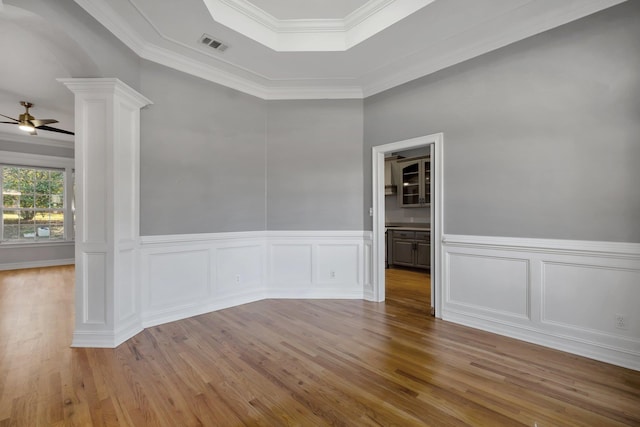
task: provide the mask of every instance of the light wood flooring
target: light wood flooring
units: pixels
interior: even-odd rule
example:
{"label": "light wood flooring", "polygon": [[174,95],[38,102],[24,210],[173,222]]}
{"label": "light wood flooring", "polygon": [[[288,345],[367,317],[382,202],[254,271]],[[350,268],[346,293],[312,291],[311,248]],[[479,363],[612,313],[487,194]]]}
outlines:
{"label": "light wood flooring", "polygon": [[150,328],[115,349],[73,349],[69,347],[73,328],[73,267],[48,268],[0,272],[0,426],[484,426],[640,426],[640,373],[441,321],[429,316],[428,274],[389,269],[386,303],[374,303],[356,300],[266,300]]}

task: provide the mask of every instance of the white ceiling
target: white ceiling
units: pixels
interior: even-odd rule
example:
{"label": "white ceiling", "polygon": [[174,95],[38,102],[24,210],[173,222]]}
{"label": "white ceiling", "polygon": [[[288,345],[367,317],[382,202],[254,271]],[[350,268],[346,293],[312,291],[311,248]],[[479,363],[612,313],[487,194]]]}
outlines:
{"label": "white ceiling", "polygon": [[341,19],[367,3],[372,3],[372,0],[297,0],[293,1],[289,0],[251,0],[251,3],[274,17],[281,20],[296,19]]}
{"label": "white ceiling", "polygon": [[[361,98],[371,95],[617,4],[625,0],[305,0],[74,0],[141,57],[265,99]],[[231,46],[222,54],[198,42],[205,32]]]}

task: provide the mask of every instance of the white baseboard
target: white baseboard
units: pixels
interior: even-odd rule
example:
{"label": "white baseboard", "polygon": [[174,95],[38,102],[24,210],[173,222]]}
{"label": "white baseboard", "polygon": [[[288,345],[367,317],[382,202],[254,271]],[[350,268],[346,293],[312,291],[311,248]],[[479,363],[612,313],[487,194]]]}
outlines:
{"label": "white baseboard", "polygon": [[75,259],[71,258],[69,259],[63,259],[45,260],[33,261],[14,263],[4,263],[0,264],[0,271],[21,269],[36,268],[50,267],[54,266],[71,265],[75,264]]}
{"label": "white baseboard", "polygon": [[84,347],[95,348],[114,348],[118,346],[142,331],[144,328],[137,321],[124,326],[114,333],[113,331],[95,330],[74,330],[71,347],[86,348]]}
{"label": "white baseboard", "polygon": [[[637,370],[640,370],[640,318],[637,307],[640,296],[640,244],[628,243],[506,238],[501,237],[445,235],[443,240],[444,260],[442,299],[442,319]],[[616,328],[616,318],[623,315],[627,323],[625,329]]]}

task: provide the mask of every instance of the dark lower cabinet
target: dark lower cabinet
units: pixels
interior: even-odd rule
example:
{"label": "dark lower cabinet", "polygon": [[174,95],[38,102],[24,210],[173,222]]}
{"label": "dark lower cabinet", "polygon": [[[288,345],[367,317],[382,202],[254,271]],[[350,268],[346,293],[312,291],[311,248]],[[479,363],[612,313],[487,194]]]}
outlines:
{"label": "dark lower cabinet", "polygon": [[418,268],[430,269],[430,232],[425,232],[409,231],[391,230],[389,241],[391,245],[389,257],[390,261],[389,264]]}
{"label": "dark lower cabinet", "polygon": [[416,260],[416,267],[426,268],[430,268],[430,257],[431,245],[428,243],[417,243]]}

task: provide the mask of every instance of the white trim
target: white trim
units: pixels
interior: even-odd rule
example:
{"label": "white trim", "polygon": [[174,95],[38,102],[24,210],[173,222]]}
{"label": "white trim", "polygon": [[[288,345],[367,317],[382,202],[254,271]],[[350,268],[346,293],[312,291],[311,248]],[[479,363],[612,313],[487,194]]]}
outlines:
{"label": "white trim", "polygon": [[490,248],[495,249],[519,251],[524,250],[531,252],[535,251],[544,253],[590,255],[608,257],[629,257],[635,259],[640,259],[640,243],[612,242],[532,238],[502,237],[467,235],[443,235],[443,244],[452,247],[457,246]]}
{"label": "white trim", "polygon": [[205,4],[214,20],[276,51],[284,52],[293,51],[345,51],[387,28],[433,2],[433,0],[372,0],[343,18],[327,19],[278,19],[246,0],[205,0]]}
{"label": "white trim", "polygon": [[52,241],[42,240],[37,242],[35,241],[8,241],[0,242],[0,249],[5,248],[18,248],[41,247],[64,246],[70,245],[71,246],[76,243],[72,240],[54,240]]}
{"label": "white trim", "polygon": [[22,269],[37,268],[57,266],[67,265],[71,265],[75,264],[75,259],[71,258],[67,259],[59,259],[49,260],[33,261],[13,263],[0,263],[0,271]]}
{"label": "white trim", "polygon": [[442,132],[430,135],[414,138],[378,146],[372,147],[372,184],[373,206],[373,260],[372,264],[373,274],[372,281],[374,301],[385,301],[385,269],[384,256],[385,252],[384,243],[385,222],[384,169],[384,154],[426,146],[433,144],[432,153],[432,185],[435,192],[432,196],[431,210],[432,214],[431,234],[433,259],[431,275],[432,291],[436,295],[434,307],[436,317],[440,317],[442,302],[442,284],[441,280],[442,262],[442,236],[444,212],[443,208],[444,202],[443,168],[444,160],[443,154],[444,136]]}
{"label": "white trim", "polygon": [[60,157],[27,153],[4,151],[0,151],[0,164],[31,167],[44,167],[61,169],[74,167],[74,158]]}

